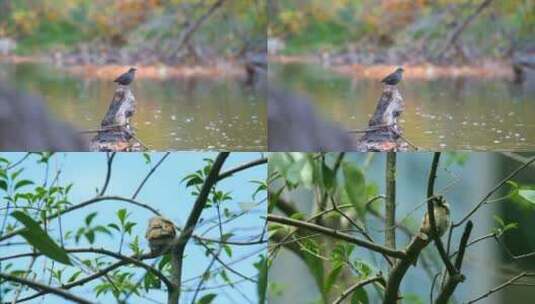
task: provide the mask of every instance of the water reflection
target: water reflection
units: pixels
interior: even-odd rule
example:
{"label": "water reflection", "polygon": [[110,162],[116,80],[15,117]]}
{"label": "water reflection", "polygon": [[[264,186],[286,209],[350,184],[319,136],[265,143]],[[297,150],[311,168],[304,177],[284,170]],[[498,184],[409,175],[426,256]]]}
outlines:
{"label": "water reflection", "polygon": [[[402,117],[402,125],[407,138],[423,149],[428,150],[506,150],[529,151],[535,149],[535,125],[532,120],[535,115],[535,96],[504,80],[464,78],[425,81],[412,79],[403,81],[400,88],[406,103],[406,109]],[[319,66],[299,64],[277,65],[270,65],[270,76],[278,83],[282,83],[290,88],[310,96],[324,117],[338,122],[350,129],[364,129],[375,107],[383,86],[379,81],[367,79],[352,79],[329,72]]]}
{"label": "water reflection", "polygon": [[[204,79],[186,78],[184,79],[154,80],[138,79],[132,86],[138,104],[134,122],[138,137],[151,149],[160,150],[213,149],[222,150],[266,150],[266,96],[244,86],[238,79]],[[48,66],[26,63],[17,65],[7,64],[0,64],[0,80],[4,80],[22,90],[43,96],[51,113],[58,118],[69,122],[82,130],[98,128],[111,100],[115,86],[110,80],[80,79]]]}

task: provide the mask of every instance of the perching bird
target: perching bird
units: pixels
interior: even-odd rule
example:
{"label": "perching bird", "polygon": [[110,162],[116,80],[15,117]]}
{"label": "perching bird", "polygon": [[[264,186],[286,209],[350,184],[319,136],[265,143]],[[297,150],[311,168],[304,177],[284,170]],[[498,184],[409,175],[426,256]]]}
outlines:
{"label": "perching bird", "polygon": [[149,221],[149,222],[145,237],[149,242],[150,249],[152,254],[159,255],[165,253],[165,251],[169,250],[172,242],[175,238],[176,234],[176,228],[173,222],[165,217],[159,216],[153,216]]}
{"label": "perching bird", "polygon": [[128,72],[121,75],[113,81],[115,82],[126,86],[130,84],[134,80],[136,68],[130,68]]}
{"label": "perching bird", "polygon": [[[437,197],[432,199],[434,206],[434,215],[435,223],[437,230],[439,238],[447,231],[450,225],[450,213],[449,206],[442,196]],[[427,211],[423,222],[420,228],[420,231],[430,237],[431,235],[431,225],[429,217]]]}
{"label": "perching bird", "polygon": [[395,72],[385,77],[381,82],[386,84],[389,85],[397,85],[402,79],[402,74],[404,70],[404,69],[400,67],[398,68],[397,68]]}

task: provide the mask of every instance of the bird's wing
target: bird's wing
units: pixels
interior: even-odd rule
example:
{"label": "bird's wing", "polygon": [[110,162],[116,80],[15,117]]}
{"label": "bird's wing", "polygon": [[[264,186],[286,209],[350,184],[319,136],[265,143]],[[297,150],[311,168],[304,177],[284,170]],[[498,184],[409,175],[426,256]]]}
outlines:
{"label": "bird's wing", "polygon": [[381,80],[382,83],[387,82],[392,75],[389,75],[387,76]]}

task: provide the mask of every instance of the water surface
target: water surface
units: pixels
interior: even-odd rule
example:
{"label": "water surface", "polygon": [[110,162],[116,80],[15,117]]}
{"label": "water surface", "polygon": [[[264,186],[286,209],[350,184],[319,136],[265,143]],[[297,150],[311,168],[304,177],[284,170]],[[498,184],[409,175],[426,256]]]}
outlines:
{"label": "water surface", "polygon": [[[535,150],[535,95],[526,85],[518,86],[505,79],[447,78],[434,80],[426,80],[406,79],[399,86],[407,107],[402,115],[402,125],[405,137],[423,150],[504,150],[527,151]],[[318,66],[301,64],[270,65],[270,79],[310,97],[320,115],[327,119],[335,121],[350,129],[365,129],[382,91],[382,85],[378,80],[349,78],[331,72]]]}
{"label": "water surface", "polygon": [[[208,149],[212,150],[255,151],[266,150],[266,96],[244,85],[242,80],[233,78],[185,78],[165,80],[138,79],[131,85],[137,102],[137,111],[133,120],[137,137],[152,150],[173,150]],[[80,130],[88,130],[97,129],[109,106],[115,89],[115,84],[108,80],[96,79],[84,79],[71,75],[60,69],[41,64],[28,63],[18,64],[5,64],[0,64],[0,79],[25,92],[39,95],[44,98],[50,113],[58,119],[69,122]]]}

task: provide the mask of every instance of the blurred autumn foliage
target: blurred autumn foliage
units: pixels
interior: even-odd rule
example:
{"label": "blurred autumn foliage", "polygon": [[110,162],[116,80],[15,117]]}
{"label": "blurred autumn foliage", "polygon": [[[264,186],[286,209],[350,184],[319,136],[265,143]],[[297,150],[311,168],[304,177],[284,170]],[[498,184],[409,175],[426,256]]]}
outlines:
{"label": "blurred autumn foliage", "polygon": [[[17,54],[31,54],[46,51],[69,51],[82,44],[110,48],[123,48],[130,51],[143,49],[163,53],[165,47],[171,48],[172,42],[178,39],[184,29],[204,15],[218,0],[41,0],[0,0],[0,38],[9,37],[17,41]],[[196,31],[189,47],[206,56],[229,56],[239,52],[241,48],[265,41],[267,20],[265,0],[222,0],[222,5],[210,15]]]}
{"label": "blurred autumn foliage", "polygon": [[[418,50],[432,55],[440,50],[448,36],[482,4],[484,0],[333,0],[329,1],[319,0],[273,0],[269,3],[270,13],[269,35],[283,40],[286,44],[285,54],[295,54],[322,51],[338,51],[350,47],[364,48],[368,50],[397,49]],[[535,2],[531,0],[492,1],[473,21],[462,33],[462,46],[475,56],[497,56],[505,54],[509,48],[533,41],[535,24]]]}

